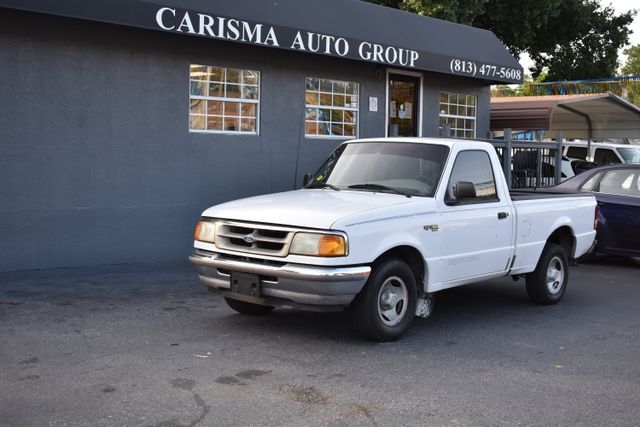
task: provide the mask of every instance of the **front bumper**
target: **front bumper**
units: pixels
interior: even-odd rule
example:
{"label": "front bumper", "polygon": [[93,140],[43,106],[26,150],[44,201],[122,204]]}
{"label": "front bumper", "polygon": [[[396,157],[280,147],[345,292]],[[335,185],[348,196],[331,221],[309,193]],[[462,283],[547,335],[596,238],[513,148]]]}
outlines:
{"label": "front bumper", "polygon": [[368,278],[371,271],[369,266],[328,267],[285,263],[266,263],[259,259],[232,257],[217,253],[198,250],[188,259],[196,268],[200,281],[207,286],[226,291],[230,290],[230,272],[254,274],[260,276],[261,296],[257,298],[225,292],[225,296],[265,305],[333,307],[342,307],[348,305],[362,289]]}

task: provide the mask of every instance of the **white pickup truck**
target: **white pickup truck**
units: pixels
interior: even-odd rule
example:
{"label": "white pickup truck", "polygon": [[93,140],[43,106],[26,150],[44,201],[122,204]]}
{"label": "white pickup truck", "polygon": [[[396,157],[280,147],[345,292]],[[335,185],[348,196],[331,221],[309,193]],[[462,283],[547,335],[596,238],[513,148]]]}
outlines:
{"label": "white pickup truck", "polygon": [[542,304],[554,304],[560,300],[567,286],[569,260],[585,254],[595,241],[596,200],[589,194],[509,193],[495,149],[489,144],[480,141],[415,138],[353,140],[340,144],[315,175],[306,177],[306,186],[299,190],[248,198],[218,205],[205,210],[195,232],[194,252],[190,257],[203,284],[221,290],[229,306],[240,313],[253,315],[264,314],[279,306],[321,311],[349,309],[359,330],[375,340],[397,339],[408,329],[415,315],[427,317],[433,309],[433,294],[441,290],[503,276],[526,277],[526,288],[531,301]]}

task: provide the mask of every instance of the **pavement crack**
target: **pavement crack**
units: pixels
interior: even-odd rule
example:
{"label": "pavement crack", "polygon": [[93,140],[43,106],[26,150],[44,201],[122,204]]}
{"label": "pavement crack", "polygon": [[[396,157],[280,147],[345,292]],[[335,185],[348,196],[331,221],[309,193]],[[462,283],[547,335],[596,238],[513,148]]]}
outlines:
{"label": "pavement crack", "polygon": [[196,405],[201,409],[200,415],[192,421],[186,424],[179,424],[174,421],[164,422],[157,425],[157,427],[172,426],[189,427],[193,427],[203,421],[210,412],[210,405],[207,405],[203,398],[198,393],[193,390],[196,384],[195,380],[183,378],[169,380],[172,387],[191,392]]}
{"label": "pavement crack", "polygon": [[21,365],[25,365],[34,364],[39,362],[39,358],[37,357],[31,357],[31,358],[23,360],[20,362],[18,363]]}
{"label": "pavement crack", "polygon": [[359,417],[363,417],[369,421],[372,425],[377,427],[379,425],[376,421],[373,415],[373,411],[379,409],[380,405],[375,403],[357,403],[349,406],[343,414],[348,417],[358,418]]}
{"label": "pavement crack", "polygon": [[202,410],[202,412],[198,418],[197,418],[188,425],[189,427],[193,427],[202,421],[209,414],[210,410],[210,406],[205,404],[205,402],[200,395],[196,392],[192,392],[193,394],[194,399],[196,403]]}

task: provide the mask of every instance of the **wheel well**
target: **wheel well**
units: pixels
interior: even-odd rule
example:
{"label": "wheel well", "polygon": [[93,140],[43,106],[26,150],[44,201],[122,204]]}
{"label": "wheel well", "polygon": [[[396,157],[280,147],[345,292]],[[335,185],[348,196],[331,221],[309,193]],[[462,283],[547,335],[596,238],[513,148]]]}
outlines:
{"label": "wheel well", "polygon": [[422,290],[425,277],[425,269],[424,260],[420,251],[413,247],[409,246],[398,246],[387,251],[382,254],[373,262],[372,266],[374,268],[385,260],[392,258],[397,258],[406,262],[414,273],[419,290]]}
{"label": "wheel well", "polygon": [[562,226],[553,232],[547,240],[547,243],[556,243],[564,248],[569,258],[572,258],[573,256],[575,245],[575,238],[571,228],[567,226]]}

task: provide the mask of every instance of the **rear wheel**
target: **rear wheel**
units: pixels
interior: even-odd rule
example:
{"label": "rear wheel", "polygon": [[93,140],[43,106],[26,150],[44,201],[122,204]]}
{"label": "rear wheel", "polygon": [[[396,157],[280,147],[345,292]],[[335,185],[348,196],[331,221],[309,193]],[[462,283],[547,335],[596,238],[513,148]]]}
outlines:
{"label": "rear wheel", "polygon": [[259,315],[263,315],[270,312],[275,308],[272,306],[265,306],[247,302],[234,299],[226,297],[224,297],[227,304],[234,310],[242,314],[255,316]]}
{"label": "rear wheel", "polygon": [[357,329],[364,335],[375,340],[382,341],[394,340],[403,335],[410,326],[416,311],[417,295],[417,289],[416,280],[412,270],[406,263],[397,259],[388,259],[375,267],[364,288],[356,298],[352,306],[353,320]]}
{"label": "rear wheel", "polygon": [[548,243],[545,247],[536,267],[534,271],[526,275],[526,287],[530,300],[538,304],[548,305],[558,303],[562,297],[566,289],[569,275],[568,270],[568,259],[565,249],[560,245],[553,243]]}

